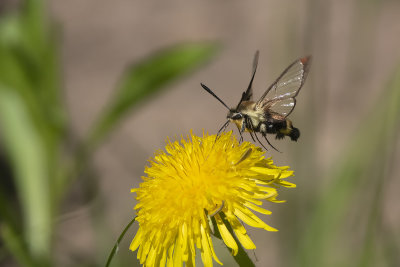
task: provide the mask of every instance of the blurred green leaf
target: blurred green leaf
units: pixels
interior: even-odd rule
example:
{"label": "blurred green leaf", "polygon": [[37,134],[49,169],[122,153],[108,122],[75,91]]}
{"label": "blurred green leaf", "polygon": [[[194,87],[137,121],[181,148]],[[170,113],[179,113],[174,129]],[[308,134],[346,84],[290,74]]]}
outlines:
{"label": "blurred green leaf", "polygon": [[19,91],[33,113],[37,113],[34,118],[43,132],[48,135],[48,140],[52,140],[59,135],[65,130],[65,114],[64,107],[61,100],[61,87],[60,68],[57,33],[43,13],[43,1],[32,0],[34,1],[27,1],[23,6],[24,8],[19,12],[8,14],[0,18],[0,66],[0,81],[4,84]]}
{"label": "blurred green leaf", "polygon": [[3,240],[4,244],[7,248],[14,256],[14,257],[18,263],[22,266],[35,266],[35,265],[32,261],[23,241],[23,239],[18,232],[14,229],[12,229],[12,225],[7,221],[8,222],[4,222],[4,223],[0,229],[0,233]]}
{"label": "blurred green leaf", "polygon": [[44,43],[48,37],[47,33],[49,24],[47,15],[46,10],[47,1],[43,0],[25,0],[22,10],[23,20],[23,24],[25,28],[25,32],[28,34],[29,42],[33,45],[35,50],[37,51],[44,48]]}
{"label": "blurred green leaf", "polygon": [[16,179],[15,181],[19,198],[22,204],[22,209],[24,220],[24,234],[30,254],[37,260],[41,261],[49,259],[51,254],[52,214],[51,206],[52,202],[49,185],[48,170],[46,151],[43,140],[34,124],[23,100],[16,91],[6,87],[0,83],[0,124],[4,145],[9,155]]}
{"label": "blurred green leaf", "polygon": [[112,100],[100,118],[89,136],[90,143],[95,145],[127,114],[129,110],[142,100],[159,91],[172,81],[181,77],[210,58],[217,51],[217,46],[213,44],[203,44],[196,43],[192,44],[185,44],[177,45],[171,48],[163,50],[145,59],[131,67],[127,70]]}
{"label": "blurred green leaf", "polygon": [[[42,139],[50,169],[52,179],[48,181],[51,188],[53,183],[60,183],[58,172],[60,168],[59,155],[60,144],[66,132],[66,122],[65,109],[61,99],[61,86],[59,52],[58,50],[59,44],[50,23],[45,16],[43,8],[43,1],[32,0],[25,2],[22,9],[0,17],[0,83],[6,87],[16,90],[30,116],[31,122],[36,128]],[[50,192],[54,194],[55,190]]]}
{"label": "blurred green leaf", "polygon": [[[350,143],[341,154],[340,160],[333,164],[333,169],[328,175],[328,180],[332,182],[322,194],[315,206],[314,211],[306,224],[308,229],[303,232],[297,257],[292,265],[297,266],[342,266],[340,260],[337,256],[344,247],[334,247],[337,243],[341,225],[351,206],[352,200],[356,194],[364,194],[362,185],[374,183],[375,189],[371,198],[376,198],[372,201],[379,201],[376,197],[382,197],[381,187],[376,185],[383,182],[383,178],[386,158],[394,148],[393,144],[396,138],[400,125],[400,81],[400,66],[389,85],[384,92],[382,98],[377,101],[370,114],[361,122],[361,126]],[[349,266],[355,266],[364,260],[356,255],[372,257],[372,255],[365,254],[361,251],[352,251],[345,260]],[[365,203],[361,203],[367,213],[371,213],[370,220],[376,220],[376,209],[382,207],[370,207]],[[370,243],[370,233],[366,233],[366,241]],[[366,247],[367,251],[371,253],[371,249]],[[367,231],[372,228],[368,226]]]}

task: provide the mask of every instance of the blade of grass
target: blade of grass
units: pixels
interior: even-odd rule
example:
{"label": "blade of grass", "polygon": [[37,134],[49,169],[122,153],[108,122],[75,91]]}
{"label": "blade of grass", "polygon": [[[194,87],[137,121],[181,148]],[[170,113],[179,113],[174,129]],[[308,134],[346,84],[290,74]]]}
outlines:
{"label": "blade of grass", "polygon": [[26,1],[22,9],[16,12],[0,18],[0,71],[0,83],[17,91],[23,100],[32,120],[41,136],[46,149],[47,160],[52,162],[47,165],[53,167],[50,171],[53,178],[50,182],[57,184],[63,184],[58,173],[61,167],[59,163],[59,154],[60,143],[66,131],[66,119],[64,106],[61,100],[60,64],[58,54],[58,43],[53,30],[48,29],[43,9],[43,1]]}
{"label": "blade of grass", "polygon": [[119,245],[124,237],[126,233],[134,222],[135,222],[137,216],[135,216],[127,225],[121,233],[114,246],[111,251],[109,255],[105,266],[108,267],[109,267],[113,258],[117,252],[119,247]]}
{"label": "blade of grass", "polygon": [[52,227],[51,223],[52,219],[51,205],[52,201],[50,192],[47,169],[46,155],[42,137],[37,130],[23,101],[19,95],[14,91],[0,84],[0,122],[4,143],[12,164],[16,179],[16,186],[22,206],[25,224],[24,229],[25,239],[30,252],[34,258],[40,261],[46,261],[50,258],[51,252],[51,231]]}
{"label": "blade of grass", "polygon": [[43,1],[31,0],[25,3],[19,12],[12,13],[0,18],[0,56],[2,60],[0,62],[0,74],[2,82],[11,87],[20,91],[31,108],[40,115],[40,119],[44,121],[40,127],[49,132],[49,139],[54,138],[54,134],[59,134],[64,130],[65,124],[65,114],[61,99],[61,86],[59,52],[59,45],[56,33],[56,29],[45,16]]}

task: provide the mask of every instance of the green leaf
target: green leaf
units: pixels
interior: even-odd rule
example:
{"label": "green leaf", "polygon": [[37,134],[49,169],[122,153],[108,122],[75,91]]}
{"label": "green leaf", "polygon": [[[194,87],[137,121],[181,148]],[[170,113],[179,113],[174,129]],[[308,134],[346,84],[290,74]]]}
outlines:
{"label": "green leaf", "polygon": [[33,122],[23,100],[17,92],[0,84],[0,123],[4,145],[11,162],[13,168],[18,195],[21,202],[24,222],[24,233],[29,251],[33,258],[40,261],[49,259],[51,254],[52,216],[52,202],[49,185],[48,170],[46,151],[43,140]]}
{"label": "green leaf", "polygon": [[35,266],[35,264],[31,259],[29,254],[24,245],[23,238],[19,235],[20,233],[11,228],[13,227],[7,222],[5,222],[0,229],[0,233],[2,237],[4,244],[7,248],[13,254],[15,259],[21,267],[22,266]]}
{"label": "green leaf", "polygon": [[61,98],[61,86],[59,54],[59,44],[56,33],[56,28],[46,19],[43,9],[43,1],[31,0],[26,2],[22,9],[0,18],[0,66],[0,81],[4,84],[19,91],[33,113],[36,113],[35,121],[39,123],[43,131],[47,131],[49,136],[48,139],[56,138],[65,131],[65,113],[63,104]]}
{"label": "green leaf", "polygon": [[91,144],[97,144],[104,136],[108,134],[115,125],[137,104],[162,89],[171,82],[181,77],[210,58],[215,53],[217,49],[216,45],[207,43],[208,44],[181,44],[161,51],[145,59],[128,69],[123,77],[119,87],[108,106],[94,127],[89,137]]}

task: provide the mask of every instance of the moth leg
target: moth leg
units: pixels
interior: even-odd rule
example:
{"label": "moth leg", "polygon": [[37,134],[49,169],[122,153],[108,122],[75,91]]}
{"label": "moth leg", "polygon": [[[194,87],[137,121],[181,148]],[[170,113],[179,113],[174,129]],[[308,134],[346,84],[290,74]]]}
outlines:
{"label": "moth leg", "polygon": [[260,126],[260,131],[262,135],[265,139],[269,145],[270,146],[275,150],[279,152],[281,152],[275,148],[269,141],[267,137],[267,125],[264,123],[263,122]]}
{"label": "moth leg", "polygon": [[222,127],[221,127],[217,133],[214,143],[218,140],[220,133],[226,129],[230,122],[228,119],[227,122],[224,123]]}
{"label": "moth leg", "polygon": [[222,131],[226,131],[225,130],[229,124],[230,123],[229,119],[228,121],[224,123],[222,127],[221,127],[217,133],[217,136],[219,136]]}
{"label": "moth leg", "polygon": [[245,131],[246,117],[244,117],[242,123],[241,129],[239,130],[240,136],[239,144],[240,143],[242,143],[244,139],[243,138],[242,132],[243,133]]}
{"label": "moth leg", "polygon": [[254,127],[253,127],[251,119],[248,117],[247,118],[247,122],[249,126],[250,124],[251,131],[249,131],[251,137],[254,142],[256,142],[255,138],[254,140],[253,132],[255,135]]}
{"label": "moth leg", "polygon": [[254,143],[255,142],[257,141],[254,139],[253,132],[249,132],[251,137]]}
{"label": "moth leg", "polygon": [[272,148],[278,152],[283,153],[277,149],[271,144],[267,138],[267,137],[265,134],[264,137],[267,142]]}
{"label": "moth leg", "polygon": [[[256,133],[254,133],[254,135],[261,146],[267,151],[268,151],[268,150],[259,139]],[[275,149],[272,145],[268,142],[269,145]]]}
{"label": "moth leg", "polygon": [[[253,131],[255,137],[260,145],[267,151],[268,151],[268,150],[259,139],[255,131],[254,130],[253,124],[251,120],[249,118],[248,124],[249,122],[250,127],[252,132],[250,132],[250,133],[253,138],[252,133]],[[253,139],[254,141],[254,138]]]}

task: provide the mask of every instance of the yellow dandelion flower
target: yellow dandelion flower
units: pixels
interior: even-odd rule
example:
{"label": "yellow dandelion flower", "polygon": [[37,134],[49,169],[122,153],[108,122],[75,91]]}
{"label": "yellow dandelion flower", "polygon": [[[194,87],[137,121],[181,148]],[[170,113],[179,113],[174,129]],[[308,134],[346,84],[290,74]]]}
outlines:
{"label": "yellow dandelion flower", "polygon": [[204,266],[212,266],[213,259],[222,265],[214,252],[211,236],[212,232],[209,225],[207,216],[214,216],[220,234],[227,247],[231,248],[234,255],[238,253],[238,245],[224,222],[228,222],[237,238],[243,247],[247,249],[256,249],[255,245],[249,237],[241,221],[253,227],[261,228],[270,231],[278,231],[258,218],[251,210],[264,214],[272,213],[260,207],[262,200],[274,202],[283,202],[276,199],[278,189],[280,185],[286,187],[296,187],[292,183],[282,180],[294,174],[286,167],[276,167],[270,158],[265,158],[261,149],[248,142],[239,143],[229,131],[218,136],[205,134],[201,138],[190,133],[190,138],[168,143],[165,148],[166,152],[160,150],[150,161],[150,167],[146,167],[145,172],[147,176],[137,189],[132,189],[137,195],[138,204],[135,206],[139,228],[130,246],[132,251],[139,248],[137,256],[141,263],[148,266],[181,266],[185,261],[187,266],[194,266],[196,249],[200,250]]}

